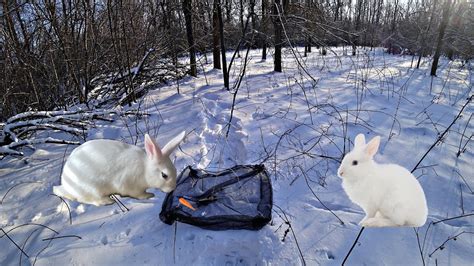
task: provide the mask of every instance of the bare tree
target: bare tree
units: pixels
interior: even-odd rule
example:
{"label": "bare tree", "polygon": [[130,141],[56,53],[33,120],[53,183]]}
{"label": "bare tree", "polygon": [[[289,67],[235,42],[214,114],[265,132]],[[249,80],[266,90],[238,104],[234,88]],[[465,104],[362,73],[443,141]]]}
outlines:
{"label": "bare tree", "polygon": [[441,49],[443,44],[443,40],[445,33],[445,31],[449,21],[451,4],[451,0],[446,0],[446,1],[443,8],[443,15],[442,21],[439,27],[439,32],[438,37],[437,44],[434,56],[430,75],[432,76],[436,76],[437,67],[438,67],[439,58],[441,54]]}
{"label": "bare tree", "polygon": [[267,16],[267,0],[260,0],[262,1],[261,10],[262,13],[261,18],[261,35],[262,55],[262,60],[266,60],[267,54],[267,39],[266,35],[267,31],[267,25],[268,21]]}
{"label": "bare tree", "polygon": [[283,11],[281,7],[281,0],[276,0],[273,4],[273,13],[274,35],[274,45],[275,49],[274,56],[274,71],[278,72],[282,72],[281,52],[282,46],[282,13]]}
{"label": "bare tree", "polygon": [[222,65],[223,76],[224,80],[224,86],[228,91],[229,89],[229,77],[227,68],[226,51],[225,45],[224,28],[224,22],[223,22],[221,6],[220,0],[215,0],[217,3],[217,12],[219,23],[220,40],[221,44]]}
{"label": "bare tree", "polygon": [[213,44],[213,60],[214,68],[217,69],[221,69],[220,57],[219,44],[220,40],[219,35],[220,30],[219,25],[218,3],[218,0],[214,0],[213,6],[212,19],[212,24]]}
{"label": "bare tree", "polygon": [[196,58],[195,45],[193,33],[192,10],[192,5],[191,0],[183,0],[182,5],[185,18],[186,28],[187,38],[189,47],[190,63],[191,69],[190,74],[195,77],[197,76]]}

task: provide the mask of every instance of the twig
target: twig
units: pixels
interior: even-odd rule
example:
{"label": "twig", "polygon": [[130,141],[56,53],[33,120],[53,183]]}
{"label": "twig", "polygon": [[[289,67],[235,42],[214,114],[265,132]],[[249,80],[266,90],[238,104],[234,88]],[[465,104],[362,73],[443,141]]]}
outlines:
{"label": "twig", "polygon": [[[35,229],[31,232],[30,233],[26,239],[25,240],[22,246],[22,249],[25,250],[26,245],[29,240],[33,235],[35,233],[40,229],[38,228],[36,229]],[[22,265],[23,253],[20,253],[19,265],[21,266]]]}
{"label": "twig", "polygon": [[274,204],[274,206],[278,208],[283,214],[284,218],[282,217],[277,213],[283,221],[284,220],[286,224],[287,223],[292,234],[295,240],[296,245],[300,255],[302,261],[302,265],[304,266],[306,265],[306,261],[305,260],[302,252],[296,237],[296,235],[291,224],[291,223],[288,218],[286,214],[278,205]]}
{"label": "twig", "polygon": [[342,265],[346,265],[345,264],[351,253],[358,241],[361,235],[365,228],[366,227],[362,227],[359,232],[356,238],[347,254],[344,259],[342,263]]}
{"label": "twig", "polygon": [[176,264],[176,242],[177,230],[177,226],[178,222],[175,222],[174,238],[173,245],[173,256],[174,264]]}
{"label": "twig", "polygon": [[305,181],[308,187],[316,199],[320,202],[322,206],[332,214],[340,221],[341,225],[344,225],[344,222],[330,209],[323,203],[315,193],[311,187],[308,181],[308,178],[306,174],[303,170],[301,166],[300,165],[296,166],[299,168],[303,175],[305,179]]}
{"label": "twig", "polygon": [[460,140],[458,149],[457,156],[458,157],[463,153],[465,148],[471,139],[472,139],[473,135],[471,133],[471,135],[467,140],[464,146],[463,147],[462,142],[464,138],[466,130],[473,116],[473,114],[471,114],[467,122],[466,121],[466,126],[464,128],[463,132],[462,132]]}
{"label": "twig", "polygon": [[50,195],[58,197],[66,206],[68,210],[69,216],[69,220],[71,226],[72,224],[72,216],[71,211],[69,206],[63,198],[59,196],[54,194],[50,194]]}
{"label": "twig", "polygon": [[474,192],[469,185],[466,180],[457,170],[458,169],[454,169],[454,172],[461,178],[468,189],[470,190],[471,194],[474,194]]}
{"label": "twig", "polygon": [[434,222],[433,221],[433,225],[435,225],[441,222],[457,219],[466,217],[473,216],[474,214],[474,213],[468,213],[470,214],[461,215],[457,216],[444,219]]}
{"label": "twig", "polygon": [[471,102],[474,97],[474,95],[471,95],[461,109],[455,118],[451,123],[438,138],[431,146],[427,151],[422,157],[412,170],[411,172],[413,173],[432,149],[442,140],[444,136],[450,129],[461,116],[466,106]]}
{"label": "twig", "polygon": [[[245,75],[248,61],[248,56],[251,46],[252,45],[249,45],[246,52],[243,69],[239,78],[235,86],[234,85],[235,90],[233,94],[233,97],[231,111],[229,121],[227,125],[228,127],[227,126],[226,139],[228,136],[230,131],[231,125],[232,120],[235,107],[235,104],[238,91],[241,85],[242,80]],[[252,40],[253,42],[253,37],[254,35],[252,33]],[[229,67],[230,69],[230,64]]]}
{"label": "twig", "polygon": [[19,183],[15,185],[10,188],[9,188],[0,201],[0,205],[2,205],[4,201],[4,200],[10,191],[14,189],[16,187],[24,184],[39,183],[44,183],[40,181],[34,181],[28,182],[30,181],[26,182]]}
{"label": "twig", "polygon": [[422,249],[420,243],[419,235],[417,230],[414,227],[413,229],[416,235],[418,247],[420,254],[422,260],[423,266],[425,266],[425,262]]}
{"label": "twig", "polygon": [[446,240],[439,246],[428,255],[430,258],[436,251],[441,250],[442,250],[446,247],[444,246],[448,241],[452,240],[456,241],[459,236],[463,234],[474,234],[474,232],[469,232],[463,231],[458,234],[450,237]]}
{"label": "twig", "polygon": [[55,240],[53,239],[69,238],[74,237],[80,239],[82,239],[82,237],[75,235],[65,235],[63,236],[59,236],[47,238],[42,239],[42,241]]}
{"label": "twig", "polygon": [[116,195],[112,194],[111,193],[110,198],[112,198],[119,207],[122,212],[126,212],[122,209],[122,205],[124,207],[126,211],[129,211],[129,207],[128,209],[125,204],[119,200],[119,199]]}
{"label": "twig", "polygon": [[23,249],[6,233],[8,232],[6,232],[2,229],[4,228],[0,229],[9,240],[22,252],[25,256],[29,258],[29,257]]}
{"label": "twig", "polygon": [[39,226],[45,228],[46,228],[55,233],[56,234],[60,234],[57,231],[45,225],[37,223],[26,223],[14,227],[5,232],[3,229],[3,231],[5,234],[1,236],[0,237],[1,238],[8,233],[9,233],[17,229],[22,227],[31,225],[35,226]]}

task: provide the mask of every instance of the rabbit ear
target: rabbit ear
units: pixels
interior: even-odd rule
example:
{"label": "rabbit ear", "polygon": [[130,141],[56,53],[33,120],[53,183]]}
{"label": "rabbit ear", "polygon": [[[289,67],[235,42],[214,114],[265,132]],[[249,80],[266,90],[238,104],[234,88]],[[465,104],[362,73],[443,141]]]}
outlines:
{"label": "rabbit ear", "polygon": [[152,158],[160,159],[163,155],[162,151],[159,147],[155,140],[147,134],[145,134],[145,149],[147,154],[149,158],[154,159]]}
{"label": "rabbit ear", "polygon": [[378,149],[380,142],[380,136],[377,136],[375,137],[367,143],[367,145],[365,149],[366,154],[371,157],[373,157],[376,153]]}
{"label": "rabbit ear", "polygon": [[365,136],[362,134],[358,134],[355,138],[354,146],[357,147],[361,147],[365,145]]}
{"label": "rabbit ear", "polygon": [[170,141],[166,144],[162,150],[163,151],[163,155],[168,156],[173,152],[173,151],[180,143],[184,138],[185,136],[185,131],[184,131],[179,134],[179,135],[175,137]]}

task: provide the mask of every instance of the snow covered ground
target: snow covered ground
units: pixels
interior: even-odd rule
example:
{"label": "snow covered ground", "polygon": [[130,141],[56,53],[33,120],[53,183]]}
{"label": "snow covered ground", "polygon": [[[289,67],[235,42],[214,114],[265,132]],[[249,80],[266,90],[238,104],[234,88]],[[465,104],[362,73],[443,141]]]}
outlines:
{"label": "snow covered ground", "polygon": [[[188,134],[179,150],[172,155],[178,172],[188,165],[215,170],[239,164],[265,164],[271,175],[274,192],[273,222],[259,231],[209,231],[181,223],[176,226],[163,225],[158,216],[165,193],[152,190],[157,196],[150,200],[122,199],[130,211],[122,212],[117,205],[97,207],[68,201],[71,211],[71,221],[66,204],[51,194],[53,185],[59,184],[62,164],[75,146],[41,145],[34,151],[24,150],[28,156],[23,158],[7,157],[0,161],[0,224],[8,237],[0,231],[0,265],[7,265],[191,265],[303,265],[298,246],[307,265],[340,265],[360,229],[358,223],[364,215],[363,211],[350,201],[342,189],[336,170],[344,153],[351,149],[354,135],[365,132],[367,139],[378,134],[383,138],[376,161],[397,163],[411,170],[451,122],[472,93],[473,73],[458,61],[441,60],[437,78],[429,77],[430,59],[418,70],[410,68],[411,56],[386,55],[380,50],[361,49],[357,57],[343,55],[343,48],[334,48],[324,58],[315,51],[306,58],[298,56],[298,63],[290,49],[284,51],[284,73],[274,73],[271,56],[267,61],[260,61],[260,50],[251,51],[249,65],[237,95],[235,109],[228,137],[226,135],[233,94],[223,89],[222,73],[203,62],[205,69],[197,78],[189,78],[153,90],[140,102],[131,107],[152,114],[141,119],[117,117],[114,123],[101,122],[89,131],[88,139],[107,138],[143,145],[144,132],[155,136],[163,144],[184,129]],[[474,107],[471,102],[440,144],[434,147],[414,173],[425,190],[429,209],[428,223],[417,231],[412,228],[366,229],[348,260],[347,265],[422,265],[423,261],[429,265],[474,265],[474,215],[433,224],[437,220],[474,213],[474,158],[472,142],[468,142],[473,133],[472,114]],[[231,73],[231,88],[236,81],[243,66],[241,57],[234,63]],[[11,240],[24,249],[23,255]],[[460,146],[466,150],[457,156]]]}

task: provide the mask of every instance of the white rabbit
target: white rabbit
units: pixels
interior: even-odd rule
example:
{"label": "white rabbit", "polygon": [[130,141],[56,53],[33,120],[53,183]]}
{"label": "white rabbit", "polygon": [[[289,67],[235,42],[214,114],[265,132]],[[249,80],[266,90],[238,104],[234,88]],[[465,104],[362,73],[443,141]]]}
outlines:
{"label": "white rabbit", "polygon": [[342,186],[349,198],[363,209],[366,214],[364,218],[359,224],[365,227],[408,226],[414,226],[418,227],[424,225],[427,218],[428,210],[424,192],[421,186],[415,177],[406,169],[401,166],[394,164],[379,164],[374,161],[373,158],[377,151],[380,143],[380,136],[374,137],[369,143],[365,144],[365,138],[363,134],[358,134],[355,139],[355,145],[353,150],[345,156],[338,170],[338,176],[343,179]]}
{"label": "white rabbit", "polygon": [[80,202],[100,206],[115,202],[108,196],[115,194],[141,199],[152,198],[154,194],[146,192],[146,188],[158,188],[165,192],[170,192],[176,188],[176,169],[168,157],[184,138],[185,131],[175,137],[160,150],[155,140],[146,133],[145,138],[145,151],[139,147],[118,141],[104,139],[87,141],[73,151],[64,166],[61,178],[61,185],[53,187],[53,191],[56,195]]}

